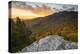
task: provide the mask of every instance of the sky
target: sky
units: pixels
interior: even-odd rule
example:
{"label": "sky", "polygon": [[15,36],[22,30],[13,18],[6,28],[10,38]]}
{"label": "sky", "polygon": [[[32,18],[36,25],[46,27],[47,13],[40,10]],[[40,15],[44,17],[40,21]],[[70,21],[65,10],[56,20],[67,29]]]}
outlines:
{"label": "sky", "polygon": [[11,3],[11,7],[8,9],[11,9],[11,17],[9,18],[14,18],[15,20],[16,17],[20,17],[22,19],[34,19],[34,18],[47,16],[53,14],[57,12],[63,11],[67,10],[65,11],[78,11],[78,6],[77,5],[65,4],[58,4],[50,3],[46,3],[32,2],[28,2],[16,1],[12,1]]}

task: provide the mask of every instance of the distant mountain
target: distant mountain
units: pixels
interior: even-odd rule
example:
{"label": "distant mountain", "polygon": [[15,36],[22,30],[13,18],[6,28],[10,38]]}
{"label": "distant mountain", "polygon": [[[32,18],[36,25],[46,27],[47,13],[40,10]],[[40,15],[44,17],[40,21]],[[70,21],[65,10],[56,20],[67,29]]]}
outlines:
{"label": "distant mountain", "polygon": [[[41,17],[31,20],[29,20],[25,21],[27,26],[30,26],[33,30],[37,29],[38,31],[48,31],[55,30],[53,31],[58,30],[63,30],[65,26],[66,28],[67,26],[66,30],[71,31],[69,30],[75,31],[77,29],[78,17],[78,13],[73,11],[62,11],[64,12],[59,12],[45,17]],[[74,28],[75,29],[72,28],[73,26]],[[35,32],[37,32],[36,30]],[[41,30],[39,30],[39,29],[40,29]]]}
{"label": "distant mountain", "polygon": [[68,39],[66,40],[77,42],[78,40],[78,13],[73,11],[65,11],[56,13],[53,14],[45,17],[41,17],[31,20],[25,20],[25,23],[28,28],[32,30],[32,35],[31,36],[37,39],[37,40],[42,38],[48,35],[52,35],[56,34],[57,35],[61,35],[65,37],[65,39]]}

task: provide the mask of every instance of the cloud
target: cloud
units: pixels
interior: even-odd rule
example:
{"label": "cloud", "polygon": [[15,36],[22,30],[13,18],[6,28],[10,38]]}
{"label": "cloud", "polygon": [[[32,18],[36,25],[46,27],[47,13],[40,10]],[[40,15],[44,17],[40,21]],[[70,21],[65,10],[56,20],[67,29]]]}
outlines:
{"label": "cloud", "polygon": [[57,4],[43,3],[29,2],[16,1],[12,1],[11,4],[11,9],[12,7],[11,13],[12,11],[11,15],[16,16],[11,18],[14,18],[18,16],[22,18],[28,18],[26,19],[32,18],[41,17],[50,15],[56,12],[67,10],[65,11],[75,11],[79,8],[75,5],[71,5],[59,4],[61,5]]}
{"label": "cloud", "polygon": [[[15,1],[11,3],[12,6],[11,9],[12,14],[11,12],[12,17],[10,18],[16,18],[18,16],[22,18],[26,18],[28,19],[31,18],[42,17],[47,16],[51,14],[53,14],[53,9],[50,8],[52,7],[50,7],[46,4],[38,4],[40,5],[34,4],[34,5],[30,3],[31,4],[25,3],[27,2],[22,2],[16,1],[15,3]],[[26,17],[30,17],[28,18]],[[35,7],[34,8],[34,6],[35,6]],[[54,12],[55,12],[55,11],[54,10]]]}
{"label": "cloud", "polygon": [[63,9],[67,11],[78,11],[78,6],[76,5],[63,5]]}

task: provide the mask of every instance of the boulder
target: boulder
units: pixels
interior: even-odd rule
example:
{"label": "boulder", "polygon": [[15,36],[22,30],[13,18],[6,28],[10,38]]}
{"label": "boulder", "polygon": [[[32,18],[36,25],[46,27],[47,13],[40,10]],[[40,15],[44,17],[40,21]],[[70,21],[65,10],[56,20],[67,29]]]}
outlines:
{"label": "boulder", "polygon": [[50,35],[46,37],[41,39],[38,41],[33,42],[32,44],[22,49],[21,52],[30,52],[43,51],[49,51],[56,50],[60,50],[73,49],[77,49],[78,48],[78,44],[75,42],[68,41],[64,40],[64,37],[56,35]]}

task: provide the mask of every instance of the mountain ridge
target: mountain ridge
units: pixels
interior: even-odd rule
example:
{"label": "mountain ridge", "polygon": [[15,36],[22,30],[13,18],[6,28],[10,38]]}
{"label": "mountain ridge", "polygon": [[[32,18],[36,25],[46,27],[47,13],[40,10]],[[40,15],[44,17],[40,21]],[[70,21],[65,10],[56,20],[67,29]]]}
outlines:
{"label": "mountain ridge", "polygon": [[[59,12],[45,17],[41,17],[31,20],[27,20],[29,21],[25,20],[25,22],[26,26],[30,29],[31,29],[33,33],[32,36],[35,37],[35,34],[37,38],[41,37],[46,36],[49,34],[54,34],[52,35],[56,34],[59,35],[59,34],[63,36],[68,37],[69,40],[71,38],[74,42],[74,40],[77,41],[77,38],[78,34],[77,36],[78,32],[78,12],[72,11],[61,11],[63,12]],[[38,34],[39,36],[40,37],[37,36]]]}

